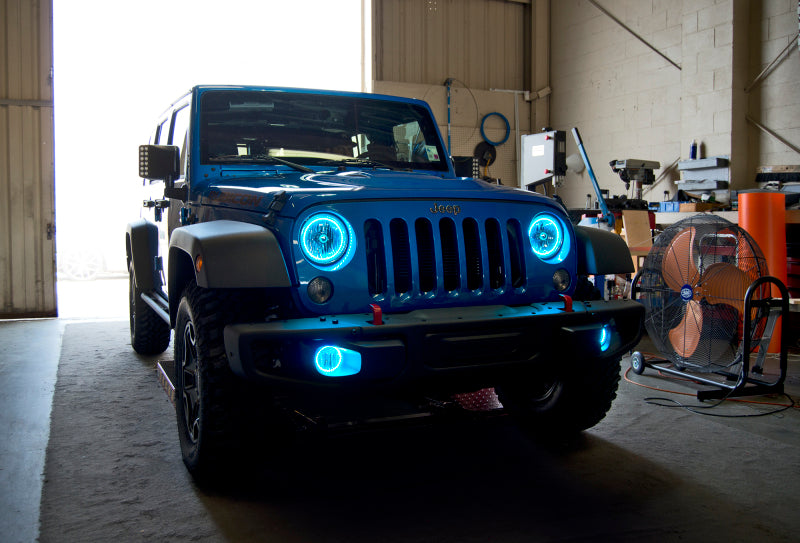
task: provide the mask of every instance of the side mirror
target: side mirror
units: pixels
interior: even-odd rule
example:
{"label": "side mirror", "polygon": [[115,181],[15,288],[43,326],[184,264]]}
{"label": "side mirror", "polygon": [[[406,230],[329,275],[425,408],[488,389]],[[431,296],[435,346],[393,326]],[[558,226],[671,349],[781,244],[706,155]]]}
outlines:
{"label": "side mirror", "polygon": [[169,185],[179,177],[179,156],[180,152],[179,148],[175,146],[155,145],[141,145],[139,148],[139,176],[142,178],[164,180]]}
{"label": "side mirror", "polygon": [[165,187],[164,194],[165,198],[175,198],[186,202],[188,195],[188,189],[185,185],[178,188],[174,187],[174,181],[180,176],[180,149],[176,146],[150,145],[140,145],[139,150],[139,176],[146,179],[156,179],[165,181]]}

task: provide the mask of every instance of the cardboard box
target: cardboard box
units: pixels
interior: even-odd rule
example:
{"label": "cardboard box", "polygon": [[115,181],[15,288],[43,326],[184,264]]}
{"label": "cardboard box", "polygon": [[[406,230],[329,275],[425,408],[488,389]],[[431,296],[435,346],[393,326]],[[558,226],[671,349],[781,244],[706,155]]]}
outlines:
{"label": "cardboard box", "polygon": [[700,202],[695,203],[680,203],[680,212],[700,212],[711,211],[722,207],[722,205],[718,203]]}

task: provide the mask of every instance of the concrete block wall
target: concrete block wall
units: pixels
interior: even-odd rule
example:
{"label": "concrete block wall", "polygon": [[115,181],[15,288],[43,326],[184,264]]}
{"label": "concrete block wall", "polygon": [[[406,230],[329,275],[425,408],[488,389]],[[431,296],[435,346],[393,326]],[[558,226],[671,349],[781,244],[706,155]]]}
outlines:
{"label": "concrete block wall", "polygon": [[[681,157],[682,83],[680,70],[658,55],[586,0],[561,0],[552,3],[551,79],[552,83],[551,118],[553,128],[570,131],[572,127],[578,127],[595,173],[602,188],[609,189],[611,195],[626,194],[624,184],[608,165],[611,160],[630,158],[657,160],[665,167]],[[682,60],[683,3],[658,0],[604,0],[601,5],[679,65]],[[569,207],[582,207],[589,192],[595,197],[586,170],[579,174],[568,172],[565,183],[558,191]],[[644,196],[655,201],[662,198],[661,185],[668,189],[671,184],[662,182]],[[567,133],[567,155],[578,152],[573,136]]]}
{"label": "concrete block wall", "polygon": [[[747,123],[747,114],[770,127],[787,139],[800,146],[800,94],[796,91],[800,78],[800,52],[793,49],[758,88],[745,94],[745,87],[797,33],[797,0],[600,0],[599,4],[681,68],[677,69],[586,0],[561,0],[552,3],[551,123],[554,128],[565,130],[578,126],[601,187],[609,189],[612,195],[625,193],[625,186],[607,165],[612,159],[633,158],[657,160],[663,165],[657,176],[677,160],[687,159],[692,139],[700,142],[705,156],[731,155],[731,183],[734,188],[754,188],[755,167],[760,164],[800,164],[800,156]],[[566,183],[558,192],[570,207],[581,207],[592,188],[586,171],[582,173],[568,172]],[[650,201],[661,200],[665,190],[674,195],[677,171],[670,171],[643,196]],[[578,152],[571,134],[568,138],[568,154]]]}
{"label": "concrete block wall", "polygon": [[[800,72],[800,45],[797,40],[800,2],[793,0],[771,0],[752,3],[750,17],[752,23],[751,28],[750,69],[751,78],[747,82],[748,87],[758,74],[777,58],[778,60],[769,74],[747,94],[750,117],[777,133],[796,147],[800,147]],[[754,166],[771,165],[800,164],[800,155],[776,139],[749,125],[748,130],[748,144]],[[788,45],[788,50],[781,55]]]}
{"label": "concrete block wall", "polygon": [[[712,0],[701,2],[685,0],[681,3],[683,8],[682,23],[681,116],[681,147],[688,150],[693,139],[701,142],[704,156],[731,154],[731,140],[733,100],[733,0],[716,3]],[[688,158],[685,151],[683,157]]]}

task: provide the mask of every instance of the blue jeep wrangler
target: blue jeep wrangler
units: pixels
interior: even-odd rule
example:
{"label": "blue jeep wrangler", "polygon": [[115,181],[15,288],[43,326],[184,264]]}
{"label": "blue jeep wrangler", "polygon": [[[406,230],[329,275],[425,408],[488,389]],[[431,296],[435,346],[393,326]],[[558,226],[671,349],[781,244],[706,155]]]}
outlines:
{"label": "blue jeep wrangler", "polygon": [[147,192],[142,217],[127,226],[126,245],[130,277],[130,332],[134,351],[150,355],[165,351],[174,329],[174,367],[166,373],[172,382],[183,461],[195,477],[214,473],[231,455],[266,435],[275,442],[286,428],[349,426],[366,421],[393,421],[432,413],[435,406],[452,405],[454,395],[493,387],[503,408],[531,429],[544,433],[580,432],[602,420],[616,395],[622,354],[636,344],[642,332],[643,307],[632,300],[590,300],[587,275],[632,272],[631,258],[625,242],[611,232],[572,226],[562,204],[539,194],[456,176],[429,106],[423,101],[379,95],[280,88],[197,86],[165,111],[147,145],[139,147],[139,173]]}

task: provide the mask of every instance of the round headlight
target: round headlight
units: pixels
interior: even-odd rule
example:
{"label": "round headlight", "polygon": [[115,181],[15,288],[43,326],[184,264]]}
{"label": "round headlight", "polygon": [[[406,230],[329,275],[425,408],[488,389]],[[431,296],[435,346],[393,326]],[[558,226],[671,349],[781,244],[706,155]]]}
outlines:
{"label": "round headlight", "polygon": [[310,217],[303,226],[300,233],[300,245],[304,254],[311,262],[321,265],[328,265],[334,263],[346,253],[350,242],[348,230],[343,221],[336,216],[328,213],[321,213]]}
{"label": "round headlight", "polygon": [[546,259],[553,257],[560,250],[563,240],[563,232],[562,227],[559,221],[550,215],[540,215],[533,220],[529,228],[528,234],[533,251],[539,258]]}

